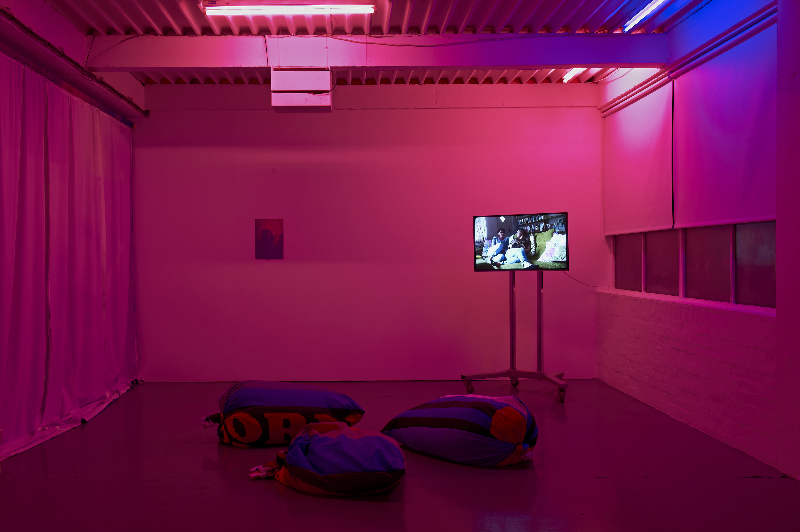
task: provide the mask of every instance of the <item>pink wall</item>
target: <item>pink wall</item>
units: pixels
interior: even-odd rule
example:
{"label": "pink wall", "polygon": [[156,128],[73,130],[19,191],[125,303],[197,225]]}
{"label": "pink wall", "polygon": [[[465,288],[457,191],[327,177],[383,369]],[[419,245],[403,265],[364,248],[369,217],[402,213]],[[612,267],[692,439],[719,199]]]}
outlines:
{"label": "pink wall", "polygon": [[800,166],[800,130],[797,126],[800,121],[800,52],[800,36],[796,30],[800,22],[800,5],[797,1],[779,0],[778,35],[777,164],[777,255],[777,306],[779,310],[777,325],[778,422],[780,429],[778,436],[778,468],[800,479],[800,378],[800,280],[800,212],[797,207],[800,202],[800,181],[797,177]]}
{"label": "pink wall", "polygon": [[632,68],[628,69],[620,69],[613,73],[607,78],[598,84],[599,90],[599,103],[605,103],[619,96],[658,73],[659,69],[653,68]]}
{"label": "pink wall", "polygon": [[623,291],[598,291],[597,297],[598,333],[597,340],[598,378],[620,390],[666,413],[672,417],[746,452],[766,463],[777,466],[777,427],[775,320],[772,309],[744,311],[729,304],[686,302],[670,296],[644,295]]}
{"label": "pink wall", "polygon": [[[473,273],[471,259],[472,215],[510,212],[570,211],[571,275],[590,285],[610,284],[612,258],[602,233],[600,190],[600,120],[593,86],[585,89],[586,106],[525,108],[338,110],[328,113],[278,113],[268,110],[159,110],[134,130],[134,222],[141,377],[151,380],[199,381],[250,378],[301,380],[451,379],[463,373],[504,369],[508,363],[508,274]],[[595,375],[594,292],[561,273],[545,273],[545,369],[565,371],[568,378],[591,378]],[[518,274],[519,367],[535,368],[534,274]],[[253,219],[284,218],[285,261],[254,261]],[[361,92],[365,101],[378,87],[340,87]],[[546,106],[548,92],[533,92],[530,100]],[[181,91],[203,91],[204,86],[185,86]]]}

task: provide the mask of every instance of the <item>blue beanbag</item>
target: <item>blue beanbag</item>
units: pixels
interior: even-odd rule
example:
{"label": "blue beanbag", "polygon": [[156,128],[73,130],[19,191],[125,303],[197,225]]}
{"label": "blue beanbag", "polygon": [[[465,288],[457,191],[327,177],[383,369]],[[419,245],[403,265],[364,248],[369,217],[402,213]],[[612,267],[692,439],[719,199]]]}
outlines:
{"label": "blue beanbag", "polygon": [[304,492],[322,495],[349,496],[380,493],[393,488],[403,477],[405,470],[404,455],[397,442],[381,433],[364,429],[352,428],[345,423],[328,422],[307,424],[292,441],[287,452],[279,452],[275,462],[251,469],[250,478],[273,478],[284,484]]}
{"label": "blue beanbag", "polygon": [[531,459],[532,450],[538,438],[538,429],[534,417],[523,403],[515,397],[491,397],[472,395],[454,395],[442,397],[411,409],[395,417],[382,429],[383,433],[412,449],[459,463],[483,466],[508,465]]}
{"label": "blue beanbag", "polygon": [[218,436],[223,443],[244,447],[258,447],[268,445],[287,445],[307,423],[324,422],[342,422],[352,426],[362,418],[364,411],[355,401],[346,395],[322,388],[301,384],[252,380],[238,382],[226,390],[219,398],[219,413],[204,418],[207,423],[218,423]]}

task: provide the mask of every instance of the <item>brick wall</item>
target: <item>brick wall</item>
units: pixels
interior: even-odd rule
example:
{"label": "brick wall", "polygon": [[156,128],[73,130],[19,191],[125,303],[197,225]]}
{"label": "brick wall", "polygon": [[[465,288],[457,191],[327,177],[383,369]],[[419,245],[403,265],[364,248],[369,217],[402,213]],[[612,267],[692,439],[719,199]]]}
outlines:
{"label": "brick wall", "polygon": [[705,433],[774,466],[776,461],[776,351],[775,318],[770,309],[763,312],[726,309],[724,304],[699,304],[663,297],[611,290],[597,293],[598,378],[612,386]]}

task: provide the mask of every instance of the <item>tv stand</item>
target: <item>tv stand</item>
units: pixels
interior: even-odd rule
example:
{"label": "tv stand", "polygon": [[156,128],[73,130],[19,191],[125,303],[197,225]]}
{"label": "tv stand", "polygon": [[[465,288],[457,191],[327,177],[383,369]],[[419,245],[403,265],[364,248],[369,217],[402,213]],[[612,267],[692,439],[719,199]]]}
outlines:
{"label": "tv stand", "polygon": [[564,372],[554,375],[543,372],[542,342],[543,271],[537,271],[537,371],[517,370],[516,365],[516,322],[515,287],[515,271],[511,269],[510,274],[509,294],[510,312],[510,369],[503,371],[471,375],[462,375],[461,378],[465,385],[467,393],[470,394],[474,392],[473,380],[509,377],[513,387],[517,388],[520,378],[540,380],[545,380],[557,386],[559,401],[564,402],[568,384],[562,380]]}

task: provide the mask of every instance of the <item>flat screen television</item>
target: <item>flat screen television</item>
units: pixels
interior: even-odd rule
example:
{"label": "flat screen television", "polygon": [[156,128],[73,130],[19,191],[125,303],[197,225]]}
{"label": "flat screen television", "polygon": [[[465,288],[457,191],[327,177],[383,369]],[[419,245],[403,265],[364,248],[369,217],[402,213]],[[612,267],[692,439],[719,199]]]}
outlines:
{"label": "flat screen television", "polygon": [[569,270],[568,233],[567,212],[555,213],[521,214],[486,216],[477,216],[473,217],[474,235],[474,271],[536,270],[560,270],[564,271]]}

